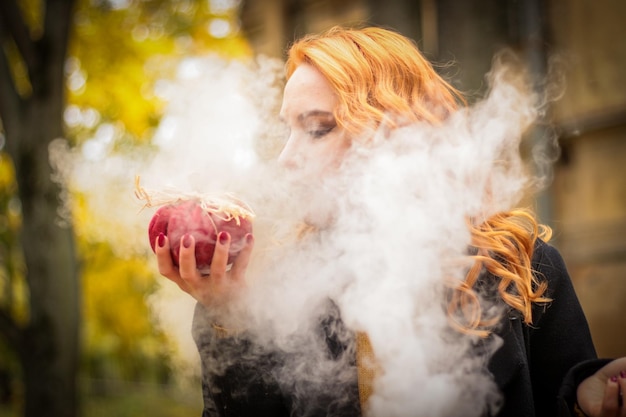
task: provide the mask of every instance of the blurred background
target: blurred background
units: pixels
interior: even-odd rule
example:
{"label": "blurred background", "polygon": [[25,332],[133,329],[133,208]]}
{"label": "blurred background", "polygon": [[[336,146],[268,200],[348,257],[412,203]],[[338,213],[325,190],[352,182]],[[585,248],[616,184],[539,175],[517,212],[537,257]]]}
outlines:
{"label": "blurred background", "polygon": [[69,146],[94,151],[103,144],[129,154],[138,148],[149,148],[166,103],[159,93],[160,80],[169,78],[183,57],[209,53],[235,60],[261,54],[282,60],[285,49],[298,36],[338,25],[374,24],[393,28],[412,38],[450,81],[473,100],[486,91],[486,78],[495,55],[506,47],[517,52],[533,75],[538,89],[552,88],[559,99],[550,104],[543,123],[533,131],[538,143],[557,137],[560,149],[549,187],[533,201],[542,220],[554,228],[554,243],[563,254],[583,306],[600,356],[626,356],[626,41],[626,2],[619,0],[463,0],[54,0],[1,0],[0,5],[0,243],[0,416],[176,416],[201,414],[201,392],[197,372],[182,371],[177,364],[177,344],[161,325],[147,302],[161,283],[145,256],[122,257],[92,230],[102,227],[115,228],[115,220],[98,217],[77,193],[72,199],[72,222],[59,222],[64,190],[55,180],[49,161],[49,145],[58,137],[68,138]]}

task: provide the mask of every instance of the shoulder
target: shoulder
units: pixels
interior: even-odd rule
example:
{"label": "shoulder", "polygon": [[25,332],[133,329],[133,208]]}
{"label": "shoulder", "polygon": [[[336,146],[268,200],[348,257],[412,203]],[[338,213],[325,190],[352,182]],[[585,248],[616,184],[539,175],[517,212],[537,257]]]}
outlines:
{"label": "shoulder", "polygon": [[566,265],[562,256],[558,249],[545,241],[538,239],[535,244],[532,260],[532,270],[535,277],[539,282],[547,281],[548,287],[547,296],[548,296],[562,286],[568,287],[572,286],[570,277]]}
{"label": "shoulder", "polygon": [[533,304],[533,325],[530,330],[533,335],[550,333],[550,337],[561,335],[563,339],[567,339],[567,334],[580,336],[590,340],[588,325],[566,265],[560,252],[553,246],[539,239],[536,243],[532,263],[533,273],[538,284],[543,283],[548,284],[544,295],[549,301]]}
{"label": "shoulder", "polygon": [[565,265],[562,257],[557,248],[546,242],[538,238],[534,246],[532,262],[532,266],[535,271],[541,270],[558,269],[565,269]]}

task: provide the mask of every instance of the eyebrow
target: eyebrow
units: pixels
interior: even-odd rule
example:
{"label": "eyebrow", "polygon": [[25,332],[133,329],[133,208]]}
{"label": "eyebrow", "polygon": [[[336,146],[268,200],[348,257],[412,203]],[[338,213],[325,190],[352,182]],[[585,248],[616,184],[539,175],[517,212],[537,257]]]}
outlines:
{"label": "eyebrow", "polygon": [[[312,111],[308,111],[301,114],[297,117],[298,121],[302,122],[304,120],[310,117],[315,117],[322,116],[326,117],[330,116],[332,117],[334,116],[333,112],[321,110],[310,110]],[[283,114],[279,114],[279,119],[281,122],[285,122],[285,119]]]}
{"label": "eyebrow", "polygon": [[313,110],[302,113],[298,116],[298,120],[301,121],[310,117],[323,116],[333,116],[333,113],[328,111],[318,110]]}

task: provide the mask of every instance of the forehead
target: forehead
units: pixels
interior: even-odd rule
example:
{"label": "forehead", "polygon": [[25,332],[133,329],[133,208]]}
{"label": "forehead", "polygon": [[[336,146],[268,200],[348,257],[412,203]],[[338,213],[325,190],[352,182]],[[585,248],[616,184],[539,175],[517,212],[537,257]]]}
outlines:
{"label": "forehead", "polygon": [[281,110],[281,115],[293,111],[305,111],[314,109],[332,112],[337,104],[337,99],[336,95],[327,79],[314,67],[308,64],[300,64],[292,74],[284,88],[283,103]]}

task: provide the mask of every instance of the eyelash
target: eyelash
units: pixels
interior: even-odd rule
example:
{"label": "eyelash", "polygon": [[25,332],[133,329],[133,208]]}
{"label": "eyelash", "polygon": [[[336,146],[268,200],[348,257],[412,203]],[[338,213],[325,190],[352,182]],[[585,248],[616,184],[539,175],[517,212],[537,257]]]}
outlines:
{"label": "eyelash", "polygon": [[333,126],[322,129],[314,130],[307,132],[310,135],[315,139],[318,139],[323,137],[331,132],[335,127],[336,126]]}

